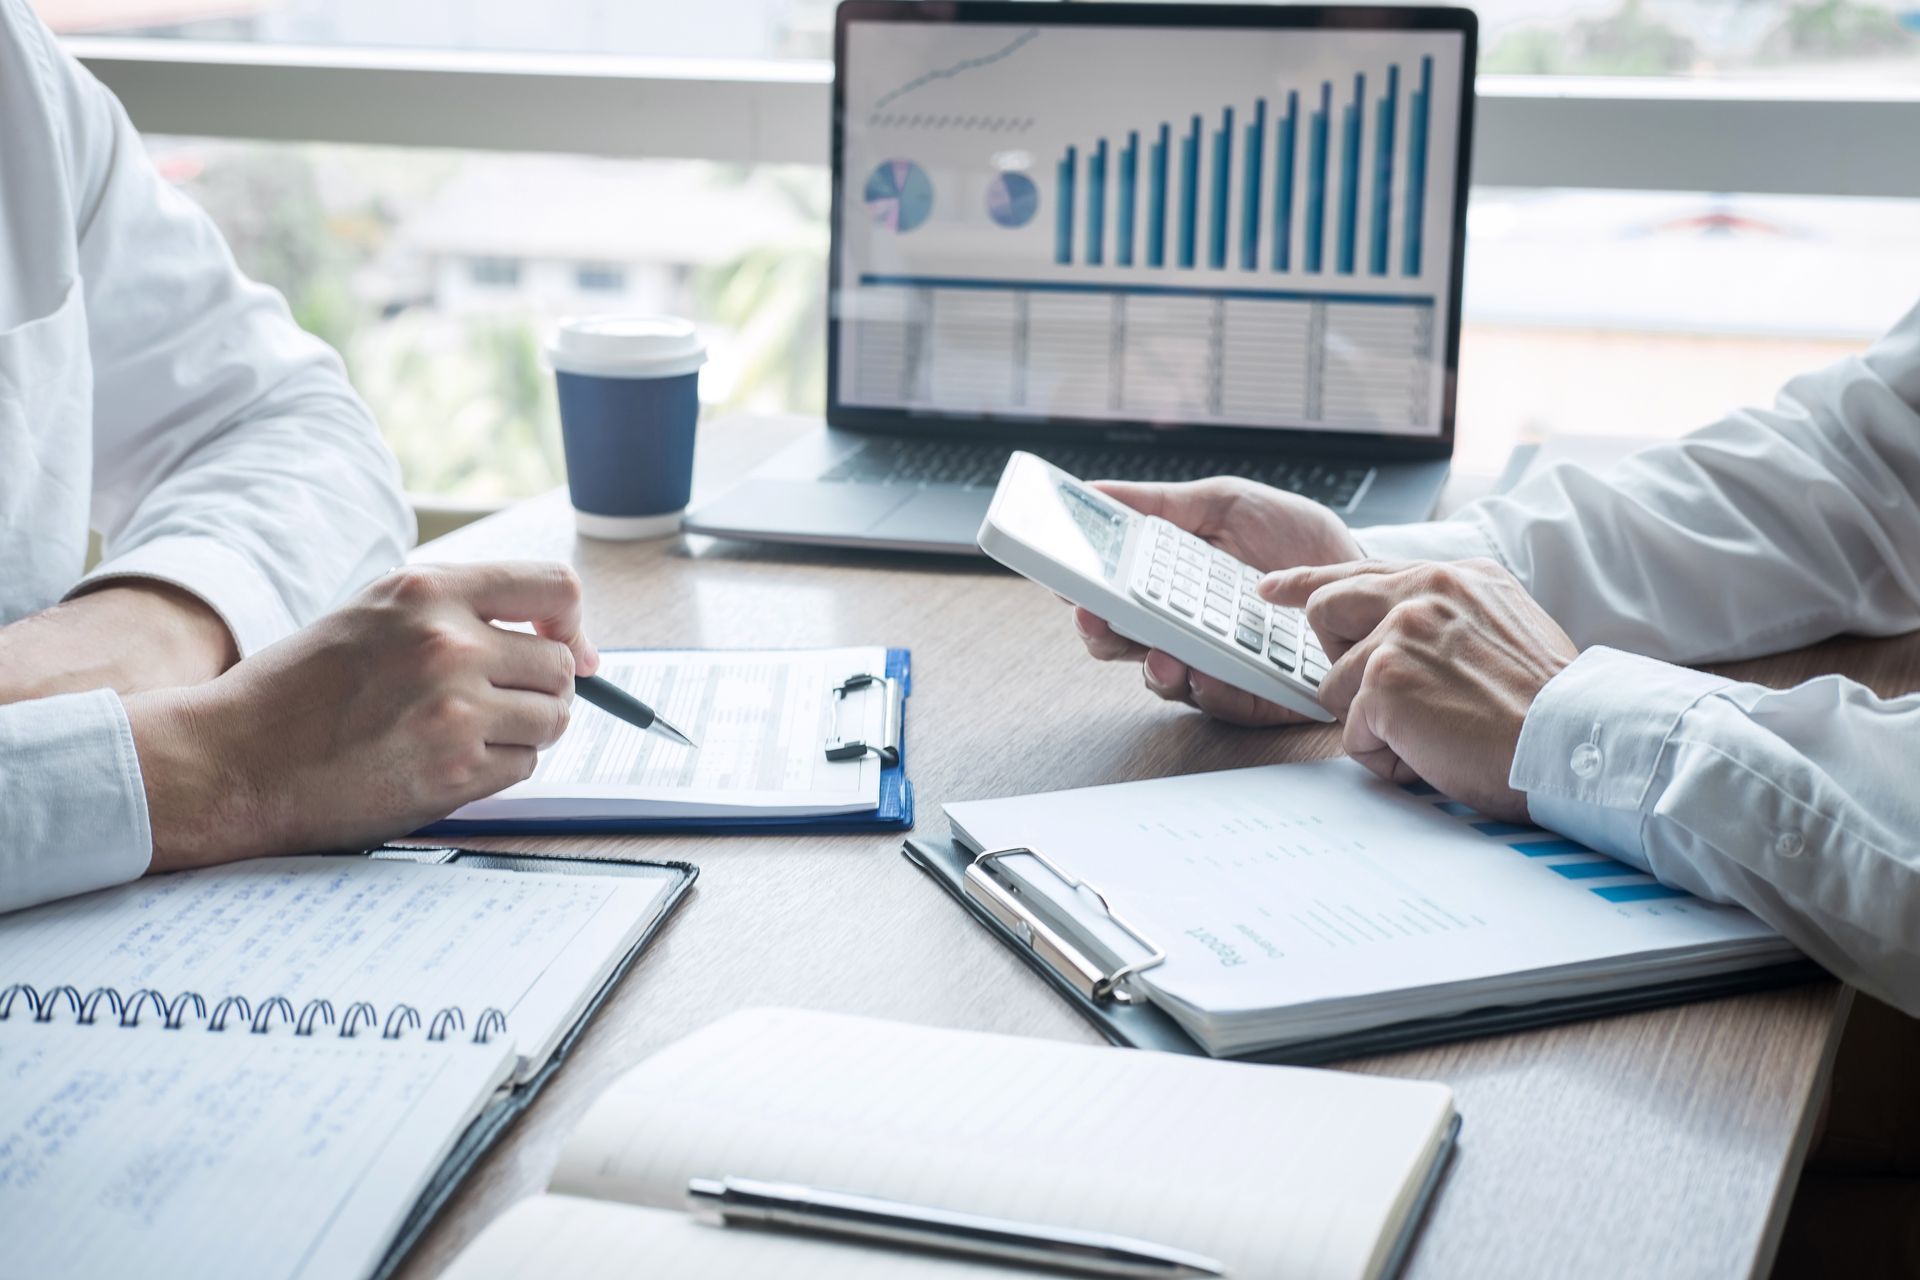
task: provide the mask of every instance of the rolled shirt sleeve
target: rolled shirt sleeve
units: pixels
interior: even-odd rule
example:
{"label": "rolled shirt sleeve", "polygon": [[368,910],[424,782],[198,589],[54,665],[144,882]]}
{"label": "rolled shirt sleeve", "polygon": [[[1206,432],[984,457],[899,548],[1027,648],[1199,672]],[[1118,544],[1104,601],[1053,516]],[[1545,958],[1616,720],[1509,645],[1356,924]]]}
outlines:
{"label": "rolled shirt sleeve", "polygon": [[143,782],[131,729],[121,699],[109,689],[0,706],[0,852],[0,913],[134,879],[146,871],[151,857],[151,837]]}

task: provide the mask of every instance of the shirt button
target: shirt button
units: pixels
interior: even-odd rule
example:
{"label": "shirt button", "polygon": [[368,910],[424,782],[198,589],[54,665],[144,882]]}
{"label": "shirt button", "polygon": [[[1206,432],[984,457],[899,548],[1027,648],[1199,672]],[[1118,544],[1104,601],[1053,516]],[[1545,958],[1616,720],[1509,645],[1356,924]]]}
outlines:
{"label": "shirt button", "polygon": [[1590,779],[1599,773],[1603,764],[1603,754],[1600,748],[1592,742],[1579,744],[1570,757],[1570,767],[1575,776],[1582,779]]}
{"label": "shirt button", "polygon": [[1774,842],[1774,850],[1780,857],[1792,859],[1801,856],[1805,850],[1805,842],[1803,836],[1797,831],[1787,830],[1779,833]]}

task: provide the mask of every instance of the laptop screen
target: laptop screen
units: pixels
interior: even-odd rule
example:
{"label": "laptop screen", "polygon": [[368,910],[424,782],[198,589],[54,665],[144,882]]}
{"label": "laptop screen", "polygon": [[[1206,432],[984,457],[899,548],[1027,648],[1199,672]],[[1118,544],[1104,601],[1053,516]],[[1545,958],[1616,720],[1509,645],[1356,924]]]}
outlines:
{"label": "laptop screen", "polygon": [[1370,27],[1133,24],[1128,21],[864,21],[858,5],[842,21],[836,209],[834,405],[988,420],[1285,430],[1437,438],[1449,433],[1461,232],[1457,220],[1470,30],[1403,24],[1383,9]]}

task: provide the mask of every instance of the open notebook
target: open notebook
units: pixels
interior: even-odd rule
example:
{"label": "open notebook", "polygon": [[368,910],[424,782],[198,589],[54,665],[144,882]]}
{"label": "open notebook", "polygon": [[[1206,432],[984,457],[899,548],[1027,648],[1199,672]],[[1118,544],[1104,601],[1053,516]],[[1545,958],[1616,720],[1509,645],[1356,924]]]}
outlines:
{"label": "open notebook", "polygon": [[[916,843],[908,852],[1004,939],[1036,958],[1034,939],[1059,939],[1098,975],[1130,970],[1121,988],[1157,1008],[1209,1054],[1314,1061],[1701,995],[1807,974],[1795,949],[1758,919],[1737,908],[1705,902],[1549,831],[1486,819],[1424,787],[1383,783],[1349,760],[1211,773],[945,806],[959,849]],[[1112,1000],[1063,961],[1048,972],[1075,988],[1084,1010],[1101,1021]],[[1170,1047],[1165,1039],[1120,1033],[1128,1042]]]}
{"label": "open notebook", "polygon": [[20,1274],[299,1277],[364,1276],[393,1264],[487,1144],[548,1079],[590,1012],[683,895],[693,870],[679,865],[562,860],[437,851],[395,857],[333,856],[257,860],[148,879],[0,918],[0,1219],[37,1227],[12,1233],[7,1271],[24,1249],[50,1266],[21,1266]]}
{"label": "open notebook", "polygon": [[1258,1067],[786,1010],[737,1013],[666,1049],[625,1076],[600,1098],[565,1143],[547,1196],[520,1204],[470,1244],[447,1274],[448,1280],[503,1280],[536,1272],[589,1280],[702,1278],[1003,1276],[1025,1272],[894,1249],[693,1221],[685,1212],[690,1177],[731,1176],[785,1181],[1033,1222],[1118,1233],[1215,1257],[1232,1276],[1319,1280],[1368,1280],[1394,1271],[1451,1145],[1456,1119],[1445,1086],[1299,1069]]}
{"label": "open notebook", "polygon": [[[832,649],[757,651],[604,651],[600,674],[648,704],[698,743],[693,749],[644,731],[584,702],[576,703],[570,726],[555,746],[543,753],[532,778],[465,806],[426,833],[725,826],[782,822],[803,825],[840,817],[903,827],[904,775],[899,763],[899,731],[907,686],[906,653],[877,646]],[[886,744],[891,730],[892,763],[875,751],[829,760],[826,748],[834,741]],[[857,675],[882,678],[843,689]]]}

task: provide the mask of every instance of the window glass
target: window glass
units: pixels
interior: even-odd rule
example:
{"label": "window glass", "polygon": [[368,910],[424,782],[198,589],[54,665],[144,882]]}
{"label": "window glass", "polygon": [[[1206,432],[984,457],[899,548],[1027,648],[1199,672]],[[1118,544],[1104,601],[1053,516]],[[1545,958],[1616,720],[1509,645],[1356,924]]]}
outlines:
{"label": "window glass", "polygon": [[596,263],[577,266],[575,272],[575,285],[581,292],[615,294],[625,293],[627,287],[627,277],[624,268],[613,264]]}
{"label": "window glass", "polygon": [[1462,343],[1457,464],[1470,470],[1497,472],[1513,443],[1560,434],[1673,436],[1706,424],[1735,406],[1769,404],[1787,378],[1859,352],[1920,300],[1920,201],[1670,193],[1478,190],[1469,209],[1465,324]]}
{"label": "window glass", "polygon": [[[355,0],[32,0],[59,31],[287,43],[738,58],[825,58],[831,55],[833,0],[545,0],[533,5],[523,0]],[[1486,0],[1474,6],[1483,23],[1481,71],[1535,74],[1754,76],[1911,82],[1920,66],[1920,0]]]}
{"label": "window glass", "polygon": [[[246,268],[286,292],[300,321],[339,349],[399,456],[411,490],[484,500],[534,493],[562,479],[551,379],[538,354],[544,328],[562,314],[602,310],[676,312],[704,326],[713,356],[701,379],[708,412],[822,412],[824,396],[827,175],[814,167],[740,169],[695,162],[617,162],[581,158],[150,139],[163,173],[213,212]],[[1471,204],[1456,446],[1461,469],[1497,474],[1514,443],[1564,433],[1678,435],[1740,404],[1766,403],[1788,377],[1859,351],[1920,297],[1920,202],[1659,193],[1475,190]],[[475,285],[474,265],[494,259],[519,264],[512,285]]]}
{"label": "window glass", "polygon": [[513,289],[519,287],[521,276],[520,263],[511,257],[483,256],[463,256],[470,283],[485,288]]}
{"label": "window glass", "polygon": [[248,271],[286,293],[298,321],[339,350],[401,461],[406,485],[415,492],[473,500],[508,499],[559,484],[563,474],[552,381],[539,352],[548,328],[562,315],[610,311],[677,314],[701,324],[711,352],[700,386],[708,412],[818,408],[824,396],[825,173],[819,169],[767,167],[750,171],[701,162],[632,162],[568,157],[149,138],[149,148],[164,175],[210,211]]}

